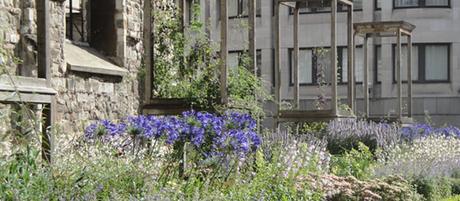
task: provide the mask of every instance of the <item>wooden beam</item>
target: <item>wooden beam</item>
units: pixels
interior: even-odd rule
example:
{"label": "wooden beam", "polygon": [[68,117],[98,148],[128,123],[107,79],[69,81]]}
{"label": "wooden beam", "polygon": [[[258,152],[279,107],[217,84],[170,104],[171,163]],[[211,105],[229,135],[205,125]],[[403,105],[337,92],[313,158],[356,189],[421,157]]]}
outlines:
{"label": "wooden beam", "polygon": [[[50,86],[51,84],[51,56],[50,52],[51,48],[50,43],[50,33],[49,29],[50,25],[50,7],[49,0],[36,0],[37,20],[37,42],[38,46],[37,50],[38,54],[38,78],[42,78],[46,79],[47,85]],[[50,138],[51,138],[51,127],[54,123],[55,110],[54,95],[52,95],[52,100],[48,107],[44,109],[43,113],[45,116],[44,128],[42,131],[42,157],[46,162],[51,162],[51,150],[52,150]]]}
{"label": "wooden beam", "polygon": [[354,75],[353,76],[354,61],[354,44],[353,23],[353,5],[350,5],[347,14],[348,21],[347,22],[347,41],[348,49],[347,47],[348,53],[348,65],[347,63],[348,69],[347,73],[348,79],[348,105],[351,110],[354,111],[354,96],[353,98],[354,90],[354,83],[352,78]]}
{"label": "wooden beam", "polygon": [[249,48],[250,63],[253,70],[253,72],[257,77],[257,67],[256,38],[256,0],[248,0],[248,11],[249,9],[248,16],[248,22],[249,26],[248,30]]}
{"label": "wooden beam", "polygon": [[397,41],[396,54],[397,54],[396,59],[396,74],[397,84],[398,102],[397,106],[398,106],[397,110],[399,119],[403,118],[402,117],[402,90],[401,71],[401,31],[398,31],[397,37]]}
{"label": "wooden beam", "polygon": [[353,2],[349,0],[338,0],[339,3],[342,4],[349,6],[353,6]]}
{"label": "wooden beam", "polygon": [[221,103],[223,104],[227,104],[228,102],[228,93],[227,74],[228,74],[227,70],[228,48],[227,44],[228,18],[228,11],[227,2],[226,0],[220,0],[221,12],[220,18],[221,22],[221,28],[220,32],[221,38],[221,45],[220,50],[221,58],[220,79],[220,89]]}
{"label": "wooden beam", "polygon": [[180,13],[180,19],[181,21],[180,26],[182,27],[180,27],[183,33],[185,31],[185,27],[187,23],[186,20],[187,20],[186,17],[186,1],[188,0],[179,0],[179,4],[178,5]]}
{"label": "wooden beam", "polygon": [[331,61],[332,69],[331,67],[332,73],[331,72],[332,78],[332,93],[331,104],[331,108],[334,114],[338,114],[338,110],[337,89],[337,29],[337,23],[336,25],[337,19],[337,0],[331,0],[331,5],[332,9],[331,16]]}
{"label": "wooden beam", "polygon": [[275,81],[275,97],[276,111],[275,128],[279,131],[280,127],[279,126],[279,114],[281,102],[281,72],[280,67],[281,63],[280,58],[281,54],[280,49],[281,48],[280,43],[280,18],[279,13],[280,7],[279,0],[275,0],[275,21],[274,28],[275,38],[274,42],[275,50]]}
{"label": "wooden beam", "polygon": [[54,115],[55,107],[55,102],[54,97],[52,101],[50,104],[43,105],[46,107],[44,107],[42,112],[43,120],[42,133],[41,138],[42,156],[43,160],[44,160],[50,163],[52,159],[52,141],[51,141],[53,129],[52,131],[52,125],[54,124],[55,120],[55,113]]}
{"label": "wooden beam", "polygon": [[368,36],[365,36],[364,39],[364,45],[363,49],[364,53],[364,57],[363,61],[364,67],[364,78],[363,85],[364,103],[364,112],[365,118],[368,118],[369,116],[369,78],[368,55]]}
{"label": "wooden beam", "polygon": [[300,104],[299,85],[299,35],[299,9],[298,5],[294,10],[293,37],[294,49],[293,53],[294,59],[293,66],[294,72],[294,100],[295,108],[298,109],[300,108]]}
{"label": "wooden beam", "polygon": [[349,69],[351,72],[351,77],[349,78],[349,82],[351,82],[352,86],[352,91],[353,109],[355,110],[351,110],[356,114],[357,114],[356,99],[356,77],[355,79],[356,73],[356,34],[353,34],[353,39],[352,44],[353,48],[352,49],[352,62],[351,69]]}
{"label": "wooden beam", "polygon": [[37,12],[37,42],[38,46],[37,50],[38,54],[37,56],[38,64],[38,77],[47,79],[50,84],[51,73],[50,44],[50,32],[48,29],[50,25],[50,14],[49,10],[50,6],[49,4],[49,0],[36,0]]}
{"label": "wooden beam", "polygon": [[211,1],[209,0],[205,0],[205,20],[206,32],[209,42],[211,39],[211,33],[212,29],[211,22]]}
{"label": "wooden beam", "polygon": [[411,118],[413,114],[412,101],[413,101],[412,92],[412,37],[410,34],[407,38],[408,42],[407,40],[408,47],[407,45],[407,71],[408,93],[408,117]]}
{"label": "wooden beam", "polygon": [[143,33],[144,39],[143,37],[144,47],[144,62],[146,73],[144,83],[144,104],[148,104],[152,98],[153,78],[152,80],[153,72],[153,45],[152,40],[153,42],[152,19],[152,13],[154,8],[152,4],[151,0],[145,0],[144,3],[144,28]]}
{"label": "wooden beam", "polygon": [[296,7],[296,3],[294,2],[280,2],[280,4],[284,5],[291,8],[295,8]]}

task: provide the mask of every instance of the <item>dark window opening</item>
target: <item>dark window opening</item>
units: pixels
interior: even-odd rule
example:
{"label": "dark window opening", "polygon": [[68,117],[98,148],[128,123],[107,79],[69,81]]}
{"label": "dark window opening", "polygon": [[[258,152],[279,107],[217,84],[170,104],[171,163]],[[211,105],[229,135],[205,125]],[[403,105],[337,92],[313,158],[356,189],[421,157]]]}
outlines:
{"label": "dark window opening", "polygon": [[437,8],[435,7],[442,8],[450,8],[451,2],[450,4],[450,0],[393,0],[393,7],[396,8],[419,8],[432,7]]}
{"label": "dark window opening", "polygon": [[[326,48],[301,48],[299,51],[299,84],[304,86],[305,85],[314,85],[318,84],[319,77],[323,77],[323,81],[327,83],[332,83],[331,76],[330,48],[328,47]],[[338,55],[337,78],[339,84],[346,84],[348,81],[348,47],[338,47],[337,51]],[[356,71],[356,82],[361,83],[364,77],[363,70],[363,49],[358,47],[355,51]],[[294,59],[293,53],[293,49],[290,49],[289,52],[290,85],[294,84],[293,76],[294,77],[293,67]]]}
{"label": "dark window opening", "polygon": [[374,3],[374,9],[377,10],[381,10],[382,8],[382,1],[380,0],[375,0]]}
{"label": "dark window opening", "polygon": [[116,56],[117,40],[117,31],[115,25],[115,0],[89,0],[87,5],[83,5],[82,0],[69,0],[66,6],[66,38],[71,41],[76,45],[90,46],[90,47],[107,56]]}
{"label": "dark window opening", "polygon": [[117,31],[115,27],[115,0],[91,0],[90,7],[90,41],[89,39],[90,46],[102,53],[109,56],[115,56],[116,54],[117,39],[116,35]]}
{"label": "dark window opening", "polygon": [[[243,18],[248,17],[248,9],[249,11],[248,4],[248,0],[229,0],[228,3],[228,14],[229,18]],[[257,17],[261,17],[261,0],[256,0],[256,15]]]}
{"label": "dark window opening", "polygon": [[[431,44],[419,43],[421,44],[413,44],[412,53],[412,80],[416,83],[441,83],[450,82],[450,44],[437,43]],[[403,82],[407,81],[407,45],[403,44],[401,51],[401,79]],[[376,46],[375,76],[378,84],[379,83],[378,72],[382,67],[381,55],[382,53],[381,46]],[[393,83],[396,83],[396,45],[393,45],[392,52],[393,66],[392,64],[393,79]]]}
{"label": "dark window opening", "polygon": [[[323,13],[327,13],[331,12],[331,1],[327,0],[326,0],[315,3],[316,4],[310,7],[312,8],[300,8],[299,13],[302,14],[306,14]],[[353,10],[356,11],[362,11],[363,9],[363,0],[353,0]],[[345,12],[348,10],[348,6],[339,4],[337,8],[338,13],[339,12]],[[293,8],[290,8],[290,14],[293,14]]]}
{"label": "dark window opening", "polygon": [[[233,69],[237,67],[245,64],[244,58],[249,58],[246,51],[240,50],[236,50],[234,51],[229,51],[228,58],[228,64],[229,69]],[[256,52],[256,62],[257,74],[260,78],[261,75],[262,59],[262,53],[260,49],[257,49]]]}
{"label": "dark window opening", "polygon": [[80,1],[81,0],[71,0],[67,1],[65,6],[66,10],[66,38],[72,41],[79,42],[84,42],[86,41],[84,31],[85,30],[84,25],[84,21],[82,5]]}

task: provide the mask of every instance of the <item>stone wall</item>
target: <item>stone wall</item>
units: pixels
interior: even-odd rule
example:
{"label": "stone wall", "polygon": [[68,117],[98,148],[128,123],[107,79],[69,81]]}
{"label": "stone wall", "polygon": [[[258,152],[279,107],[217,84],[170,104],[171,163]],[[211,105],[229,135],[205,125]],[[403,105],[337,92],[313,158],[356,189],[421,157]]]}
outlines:
{"label": "stone wall", "polygon": [[[52,2],[51,13],[51,28],[52,68],[53,80],[52,78],[53,87],[59,92],[56,100],[57,110],[58,127],[65,132],[76,133],[81,133],[89,121],[101,119],[117,119],[138,113],[140,107],[139,82],[139,69],[141,66],[142,47],[141,34],[139,30],[126,25],[138,23],[142,21],[142,7],[139,0],[129,0],[127,1],[117,0],[117,12],[124,12],[116,14],[117,33],[118,43],[116,63],[121,64],[121,67],[126,69],[130,72],[122,78],[117,77],[100,75],[85,73],[78,73],[70,71],[67,67],[63,50],[63,46],[65,41],[65,27],[63,26],[65,18],[64,4],[56,2]],[[128,36],[124,33],[130,33]]]}
{"label": "stone wall", "polygon": [[[142,65],[142,56],[143,50],[142,40],[143,0],[117,0],[115,17],[117,37],[117,58],[111,58],[114,63],[128,71],[127,75],[120,77],[71,71],[67,66],[64,50],[65,36],[65,6],[62,2],[50,0],[50,25],[49,29],[51,41],[51,56],[52,86],[58,93],[56,99],[56,118],[58,131],[68,134],[81,134],[85,126],[91,121],[102,119],[116,119],[136,114],[140,109],[140,75],[139,71]],[[4,41],[18,57],[24,60],[23,66],[10,66],[10,70],[15,74],[27,76],[36,76],[36,32],[37,28],[36,19],[35,0],[0,0],[0,40]],[[8,126],[5,120],[0,120],[0,133]],[[7,110],[7,106],[0,106],[0,109],[4,115],[3,109]]]}

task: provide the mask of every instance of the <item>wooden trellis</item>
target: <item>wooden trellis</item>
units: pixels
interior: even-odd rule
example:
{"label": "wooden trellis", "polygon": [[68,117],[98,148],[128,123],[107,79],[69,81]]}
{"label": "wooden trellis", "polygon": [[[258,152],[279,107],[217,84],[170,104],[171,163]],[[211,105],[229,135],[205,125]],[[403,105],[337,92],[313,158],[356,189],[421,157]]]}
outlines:
{"label": "wooden trellis", "polygon": [[[275,100],[278,102],[276,120],[276,127],[278,127],[280,122],[299,122],[323,120],[348,117],[347,115],[343,115],[338,112],[337,87],[337,13],[337,6],[338,4],[347,6],[347,30],[348,53],[348,65],[350,69],[353,69],[353,32],[353,3],[349,0],[329,0],[331,4],[331,74],[332,86],[331,109],[325,110],[303,111],[299,109],[299,54],[299,12],[300,8],[309,8],[322,6],[324,0],[276,0],[275,11],[275,25],[274,29],[275,37],[275,83],[276,89]],[[281,5],[283,5],[294,9],[294,34],[293,32],[294,43],[294,98],[295,110],[281,110],[279,105],[282,100],[281,97],[281,64],[280,59],[281,51],[280,35],[281,37],[279,10]],[[354,109],[354,95],[352,82],[349,80],[348,89],[348,103],[350,108]],[[351,79],[353,77],[352,70],[348,70],[348,75]]]}
{"label": "wooden trellis", "polygon": [[44,107],[42,113],[44,121],[42,127],[42,133],[41,137],[42,143],[42,158],[47,161],[51,161],[51,127],[55,120],[55,95],[57,92],[51,88],[51,80],[50,35],[49,27],[50,21],[50,4],[49,0],[41,0],[36,3],[37,17],[37,38],[38,77],[10,76],[9,75],[0,77],[0,103],[15,104],[22,103],[43,105]]}
{"label": "wooden trellis", "polygon": [[407,104],[408,110],[407,116],[411,118],[413,113],[412,108],[412,33],[415,28],[415,25],[402,21],[385,21],[381,22],[373,22],[355,23],[354,25],[355,35],[364,37],[364,85],[363,91],[364,95],[364,112],[366,117],[369,117],[369,97],[368,88],[369,90],[368,82],[369,78],[368,74],[369,70],[368,65],[368,38],[373,36],[378,37],[396,37],[397,41],[396,50],[396,79],[398,87],[397,88],[398,106],[397,110],[398,112],[397,116],[398,120],[401,120],[403,116],[402,107],[403,102],[402,99],[401,59],[401,36],[407,36],[407,68],[408,98]]}
{"label": "wooden trellis", "polygon": [[[178,114],[190,108],[188,104],[184,99],[165,99],[154,97],[152,96],[154,74],[153,41],[154,40],[153,29],[154,20],[152,17],[152,13],[154,8],[151,0],[146,0],[144,3],[144,46],[145,50],[144,54],[146,71],[143,113],[148,114],[162,115],[167,114]],[[220,3],[220,53],[221,62],[219,79],[220,83],[220,101],[223,105],[228,103],[228,71],[227,67],[228,59],[228,8],[226,0],[221,0]],[[249,40],[249,53],[254,71],[256,74],[256,30],[255,26],[256,18],[256,0],[248,0],[248,14],[249,30],[248,34]],[[205,0],[206,16],[206,21],[209,21],[210,17],[210,0]],[[184,0],[179,0],[179,4],[183,16],[184,14]],[[209,35],[210,33],[210,28],[206,28]],[[184,17],[182,16],[182,22],[184,25]]]}

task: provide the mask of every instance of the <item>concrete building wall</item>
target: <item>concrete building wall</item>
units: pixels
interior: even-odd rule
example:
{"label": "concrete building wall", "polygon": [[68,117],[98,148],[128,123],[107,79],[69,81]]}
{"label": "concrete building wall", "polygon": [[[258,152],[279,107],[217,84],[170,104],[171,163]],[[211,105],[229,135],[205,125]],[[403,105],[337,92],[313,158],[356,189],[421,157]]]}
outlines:
{"label": "concrete building wall", "polygon": [[[416,83],[413,88],[414,98],[414,113],[417,120],[421,121],[425,120],[425,114],[429,114],[435,123],[442,124],[451,124],[460,126],[460,72],[460,1],[451,0],[451,8],[423,8],[393,9],[393,3],[389,0],[382,1],[382,10],[375,10],[374,0],[364,0],[362,10],[354,12],[354,22],[381,21],[397,21],[402,20],[407,21],[417,26],[413,35],[413,43],[448,43],[450,47],[450,63],[449,68],[451,81],[435,83]],[[396,106],[397,86],[393,81],[393,63],[392,48],[397,39],[389,38],[373,38],[370,42],[369,47],[371,88],[370,92],[371,104],[371,114],[383,116],[396,113]],[[261,8],[262,12],[256,23],[257,39],[256,47],[262,51],[262,77],[266,82],[268,87],[273,91],[273,61],[274,35],[273,28],[274,22],[272,1],[262,1]],[[300,14],[299,24],[300,38],[299,37],[300,48],[330,47],[330,13]],[[282,5],[280,12],[281,30],[281,66],[282,74],[281,78],[282,98],[288,100],[293,98],[293,88],[289,83],[289,64],[288,49],[293,47],[293,15],[289,15],[289,9]],[[247,49],[247,17],[229,19],[229,47],[230,51]],[[320,93],[317,86],[301,86],[300,93],[304,109],[313,109],[313,102]],[[220,41],[219,9],[215,9],[219,1],[211,1],[211,16],[212,38],[216,43]],[[346,12],[338,13],[338,46],[346,46]],[[374,82],[375,61],[374,63],[374,49],[375,45],[381,45],[381,67],[377,74],[379,83]],[[347,86],[343,84],[339,86],[340,102],[346,103]],[[358,99],[363,98],[362,86],[358,85],[356,90]],[[356,44],[363,45],[363,39],[358,37]],[[362,108],[362,100],[358,100],[357,107]],[[406,86],[403,86],[403,95],[406,94]],[[202,9],[205,1],[201,1]]]}

